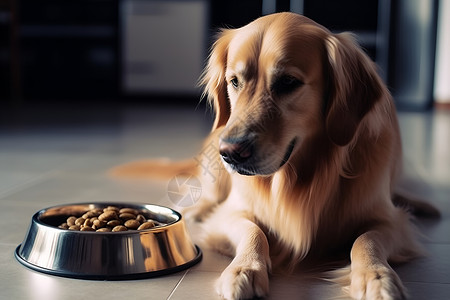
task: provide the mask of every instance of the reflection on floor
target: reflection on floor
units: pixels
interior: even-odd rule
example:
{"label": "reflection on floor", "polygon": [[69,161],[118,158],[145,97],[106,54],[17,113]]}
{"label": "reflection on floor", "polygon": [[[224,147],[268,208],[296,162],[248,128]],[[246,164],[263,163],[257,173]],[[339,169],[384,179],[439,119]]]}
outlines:
{"label": "reflection on floor", "polygon": [[[111,201],[148,202],[171,206],[166,182],[130,181],[114,181],[106,176],[106,169],[121,163],[147,157],[166,156],[174,158],[188,157],[195,154],[210,125],[209,112],[191,109],[137,108],[124,110],[103,122],[68,122],[56,125],[40,122],[31,126],[0,126],[0,229],[0,263],[1,299],[73,299],[100,294],[102,299],[117,299],[121,297],[141,299],[218,299],[212,284],[231,259],[205,249],[202,262],[189,270],[158,278],[143,280],[114,282],[102,281],[86,281],[55,277],[30,271],[15,261],[13,255],[15,247],[21,243],[29,224],[30,217],[35,211],[48,206],[65,203]],[[424,235],[424,242],[430,256],[395,268],[409,290],[412,299],[449,299],[450,291],[450,187],[450,112],[430,112],[426,113],[400,113],[400,121],[403,137],[405,175],[400,183],[403,187],[435,204],[442,212],[442,220],[419,220],[418,224]],[[340,294],[340,287],[309,277],[305,274],[296,274],[289,276],[275,275],[271,280],[271,293],[268,299],[333,299]],[[192,226],[191,232],[194,238],[199,234]]]}

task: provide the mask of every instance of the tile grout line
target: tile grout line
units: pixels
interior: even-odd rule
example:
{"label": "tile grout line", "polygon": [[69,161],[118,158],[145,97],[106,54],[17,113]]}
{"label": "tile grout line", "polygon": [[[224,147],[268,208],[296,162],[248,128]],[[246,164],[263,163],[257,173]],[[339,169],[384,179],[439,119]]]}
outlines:
{"label": "tile grout line", "polygon": [[177,283],[169,295],[166,299],[166,300],[170,300],[173,295],[178,287],[184,279],[186,275],[187,275],[190,270],[189,268],[183,275]]}
{"label": "tile grout line", "polygon": [[0,191],[0,199],[2,199],[13,194],[26,188],[34,185],[40,182],[41,182],[47,178],[51,177],[53,175],[58,173],[58,171],[56,170],[52,170],[38,175],[31,178],[21,183],[12,186],[2,191]]}

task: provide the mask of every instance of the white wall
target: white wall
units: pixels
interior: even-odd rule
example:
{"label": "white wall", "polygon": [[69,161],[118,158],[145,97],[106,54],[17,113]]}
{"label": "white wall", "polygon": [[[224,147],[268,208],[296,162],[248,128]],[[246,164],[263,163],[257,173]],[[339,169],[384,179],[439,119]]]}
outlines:
{"label": "white wall", "polygon": [[441,103],[450,103],[450,0],[440,0],[439,4],[438,27],[437,45],[436,54],[435,83],[434,81],[434,97],[436,102]]}

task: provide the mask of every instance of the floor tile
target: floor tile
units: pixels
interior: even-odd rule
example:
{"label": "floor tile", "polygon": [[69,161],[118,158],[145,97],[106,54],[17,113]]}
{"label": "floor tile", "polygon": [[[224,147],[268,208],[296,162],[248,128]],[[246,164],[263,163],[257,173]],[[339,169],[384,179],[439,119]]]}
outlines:
{"label": "floor tile", "polygon": [[11,170],[7,168],[3,168],[5,169],[0,170],[0,199],[5,197],[18,191],[25,188],[38,183],[46,178],[49,172],[43,173],[44,172],[17,171]]}
{"label": "floor tile", "polygon": [[[14,260],[13,254],[15,247],[22,242],[33,214],[40,209],[54,205],[83,202],[125,202],[154,203],[176,208],[168,196],[168,181],[159,181],[114,179],[107,176],[107,171],[112,167],[135,160],[164,156],[176,159],[194,156],[199,149],[203,138],[210,130],[211,120],[206,112],[189,109],[174,110],[136,108],[124,110],[106,123],[99,124],[83,123],[66,124],[62,127],[41,125],[8,130],[0,129],[0,226],[2,230],[0,237],[0,281],[4,288],[0,289],[0,299],[78,299],[99,295],[96,299],[168,299],[219,299],[214,290],[214,283],[232,259],[219,254],[202,245],[199,226],[188,224],[188,229],[194,240],[203,250],[203,260],[189,270],[164,277],[145,280],[116,282],[75,280],[44,275],[27,269]],[[450,294],[450,234],[450,134],[450,113],[431,112],[425,113],[403,113],[399,117],[403,138],[405,171],[400,183],[407,191],[436,205],[442,211],[441,219],[417,219],[416,223],[423,235],[423,242],[430,255],[394,268],[407,286],[412,300],[431,299],[446,300]],[[270,283],[271,294],[266,299],[343,299],[340,286],[319,280],[304,273],[290,275],[272,275]]]}
{"label": "floor tile", "polygon": [[74,279],[52,276],[33,271],[28,269],[15,260],[13,256],[14,250],[14,246],[0,244],[0,250],[2,254],[0,258],[0,280],[2,284],[0,291],[0,299],[31,300],[55,300],[66,299],[70,300],[89,299],[166,299],[171,293],[184,274],[183,272],[161,277],[148,279],[124,281],[94,281]]}
{"label": "floor tile", "polygon": [[408,300],[422,300],[426,299],[433,300],[444,300],[449,299],[450,291],[450,285],[448,284],[431,283],[411,282],[405,282],[404,284],[408,291],[408,296],[409,294]]}
{"label": "floor tile", "polygon": [[[232,258],[222,255],[200,244],[199,247],[202,249],[203,255],[202,261],[198,264],[193,267],[194,272],[215,272],[219,274],[231,263]],[[191,234],[194,235],[196,234],[196,231],[190,230]]]}
{"label": "floor tile", "polygon": [[[307,300],[324,299],[339,299],[343,300],[348,299],[339,286],[320,280],[298,276],[283,276],[277,275],[270,277],[270,293],[265,299],[269,300],[284,299],[303,299]],[[188,272],[179,285],[170,299],[172,300],[179,299],[196,299],[200,300],[221,299],[220,297],[216,296],[214,287],[216,280],[220,277],[220,273],[213,272],[195,271],[193,270]]]}
{"label": "floor tile", "polygon": [[427,244],[426,246],[427,256],[423,258],[419,258],[403,265],[395,267],[395,270],[403,281],[412,282],[433,283],[446,284],[450,285],[450,244]]}
{"label": "floor tile", "polygon": [[450,236],[449,232],[450,228],[450,217],[447,217],[439,219],[430,219],[420,220],[417,227],[418,227],[420,231],[423,236],[421,239],[424,244],[432,243],[445,244],[450,244]]}
{"label": "floor tile", "polygon": [[177,287],[174,292],[168,300],[183,300],[187,299],[206,300],[218,300],[223,299],[217,295],[214,288],[214,284],[220,273],[211,272],[193,271],[190,270],[183,279]]}
{"label": "floor tile", "polygon": [[342,287],[338,285],[312,278],[293,276],[278,276],[270,278],[270,293],[267,299],[269,300],[284,299],[303,299],[307,300],[324,299],[338,299],[345,300],[350,298],[346,294],[342,292]]}

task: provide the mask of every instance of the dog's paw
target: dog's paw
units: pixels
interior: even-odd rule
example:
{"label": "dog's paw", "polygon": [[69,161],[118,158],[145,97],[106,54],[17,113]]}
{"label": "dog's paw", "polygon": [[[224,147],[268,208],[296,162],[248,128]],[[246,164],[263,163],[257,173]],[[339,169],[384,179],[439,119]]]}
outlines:
{"label": "dog's paw", "polygon": [[406,292],[400,279],[396,273],[388,266],[381,265],[372,268],[356,270],[352,270],[351,275],[351,283],[349,289],[350,296],[355,299],[374,300],[399,300],[406,299]]}
{"label": "dog's paw", "polygon": [[216,289],[219,295],[225,299],[229,300],[246,299],[250,299],[254,297],[262,297],[268,294],[269,288],[268,270],[270,267],[266,263],[258,261],[254,261],[242,264],[233,261],[223,272],[216,283]]}

